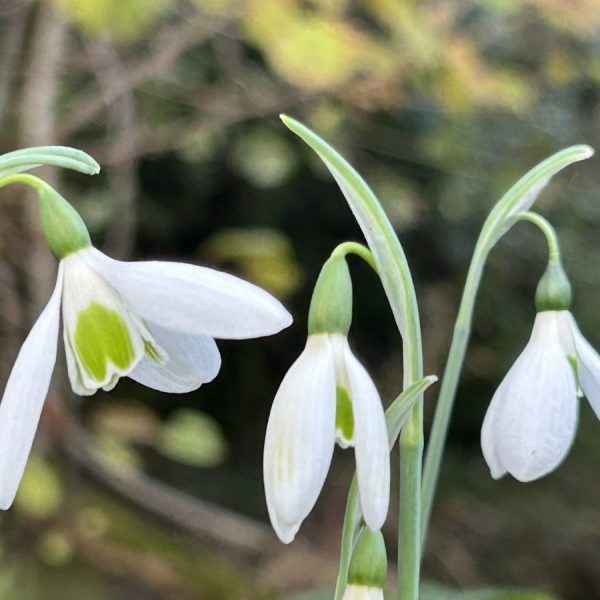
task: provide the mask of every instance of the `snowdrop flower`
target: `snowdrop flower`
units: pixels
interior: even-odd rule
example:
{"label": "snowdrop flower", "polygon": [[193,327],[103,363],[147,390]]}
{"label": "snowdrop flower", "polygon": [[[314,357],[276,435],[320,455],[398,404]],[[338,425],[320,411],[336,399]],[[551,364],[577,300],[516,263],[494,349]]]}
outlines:
{"label": "snowdrop flower", "polygon": [[40,194],[43,228],[50,247],[60,261],[56,285],[50,300],[25,340],[10,375],[0,406],[0,508],[7,509],[14,499],[31,447],[56,360],[60,316],[62,311],[63,335],[69,377],[74,393],[90,396],[99,389],[111,390],[123,375],[153,389],[174,393],[188,392],[213,379],[220,369],[220,356],[213,338],[242,339],[274,334],[290,324],[292,318],[278,301],[260,288],[232,276],[203,267],[171,262],[121,262],[110,258],[92,247],[88,232],[76,211],[54,190],[40,180],[28,175],[15,175],[10,182],[31,184]]}
{"label": "snowdrop flower", "polygon": [[387,556],[383,537],[380,531],[372,532],[365,528],[359,535],[353,550],[348,572],[348,583],[344,591],[343,600],[384,600],[383,590],[387,573]]}
{"label": "snowdrop flower", "polygon": [[528,482],[539,478],[554,470],[564,459],[575,437],[578,415],[578,385],[600,418],[600,357],[583,336],[568,309],[571,297],[570,286],[559,262],[550,264],[536,291],[536,303],[538,310],[529,342],[501,383],[492,400],[484,420],[481,436],[482,449],[493,478],[499,478],[508,472],[519,481]]}
{"label": "snowdrop flower", "polygon": [[293,540],[302,522],[313,508],[328,472],[336,440],[341,447],[354,446],[361,508],[367,525],[375,531],[381,527],[386,518],[389,500],[389,452],[384,414],[380,398],[368,373],[351,352],[346,336],[350,326],[352,310],[352,287],[347,265],[343,256],[333,256],[324,265],[314,292],[309,315],[309,334],[305,349],[284,377],[273,403],[266,433],[264,452],[264,481],[268,511],[273,526],[281,542],[288,543]]}

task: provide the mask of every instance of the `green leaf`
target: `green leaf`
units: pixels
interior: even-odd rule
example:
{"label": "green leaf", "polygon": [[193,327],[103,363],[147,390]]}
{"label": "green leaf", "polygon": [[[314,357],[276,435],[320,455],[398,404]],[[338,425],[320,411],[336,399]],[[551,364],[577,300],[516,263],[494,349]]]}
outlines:
{"label": "green leaf", "polygon": [[15,500],[15,505],[17,509],[29,517],[36,519],[43,519],[53,516],[61,505],[63,497],[63,487],[58,474],[52,465],[38,456],[32,455],[29,460]]}
{"label": "green leaf", "polygon": [[376,196],[365,181],[351,165],[335,150],[315,133],[299,122],[285,115],[281,115],[282,122],[309,145],[321,158],[337,182],[351,209],[363,233],[376,262],[379,273],[402,337],[405,338],[407,326],[405,313],[409,313],[410,318],[417,319],[413,285],[403,249],[389,220]]}
{"label": "green leaf", "polygon": [[211,417],[198,411],[187,409],[182,409],[175,412],[163,428],[155,444],[156,449],[162,454],[175,461],[193,466],[204,467],[215,467],[223,461],[227,452],[227,447],[220,427]]}
{"label": "green leaf", "polygon": [[392,403],[385,412],[386,423],[390,448],[392,448],[415,403],[419,400],[428,387],[438,380],[437,376],[430,375],[413,384],[403,391]]}
{"label": "green leaf", "polygon": [[518,215],[529,210],[551,178],[563,169],[575,162],[581,161],[593,156],[594,150],[588,145],[575,145],[560,151],[549,157],[528,172],[512,186],[504,196],[499,200],[490,213],[484,225],[477,244],[477,251],[483,254],[487,254],[503,234],[507,232],[514,223]]}
{"label": "green leaf", "polygon": [[68,147],[58,146],[27,148],[0,155],[0,178],[13,174],[29,170],[43,165],[54,166],[71,169],[82,173],[91,175],[99,173],[101,167],[93,158],[83,151]]}

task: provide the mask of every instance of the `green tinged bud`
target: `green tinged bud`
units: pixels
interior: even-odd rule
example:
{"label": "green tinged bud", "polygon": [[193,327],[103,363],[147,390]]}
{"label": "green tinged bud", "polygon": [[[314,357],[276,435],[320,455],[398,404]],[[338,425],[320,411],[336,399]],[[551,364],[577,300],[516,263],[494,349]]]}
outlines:
{"label": "green tinged bud", "polygon": [[536,307],[538,312],[566,310],[570,307],[572,296],[571,286],[560,260],[550,260],[548,266],[537,287],[535,298]]}
{"label": "green tinged bud", "polygon": [[347,336],[352,320],[352,283],[345,257],[332,255],[325,263],[318,278],[313,294],[309,311],[308,328],[309,335],[324,333],[337,333]]}
{"label": "green tinged bud", "polygon": [[380,531],[371,531],[368,527],[364,527],[359,536],[355,544],[349,567],[348,584],[372,588],[378,588],[383,589],[387,574],[387,555],[384,540]]}

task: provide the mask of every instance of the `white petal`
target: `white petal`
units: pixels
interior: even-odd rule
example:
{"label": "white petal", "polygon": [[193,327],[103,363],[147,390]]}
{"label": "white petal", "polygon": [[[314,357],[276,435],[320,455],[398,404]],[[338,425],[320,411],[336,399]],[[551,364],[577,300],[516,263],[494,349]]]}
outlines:
{"label": "white petal", "polygon": [[498,411],[498,407],[504,400],[507,378],[505,377],[494,395],[486,413],[483,424],[481,434],[481,444],[484,457],[487,463],[493,478],[498,479],[506,474],[506,470],[503,466],[498,456],[496,449],[497,442],[496,437],[496,428],[495,417]]}
{"label": "white petal", "polygon": [[213,338],[244,339],[274,334],[291,324],[292,318],[278,300],[260,288],[231,275],[207,268],[181,263],[152,261],[144,262],[122,262],[111,259],[94,248],[86,254],[86,260],[112,285],[116,288],[135,313],[147,320],[167,328],[195,335],[207,335]]}
{"label": "white petal", "polygon": [[337,334],[331,336],[333,344],[337,345],[336,353],[343,353],[346,375],[349,384],[354,420],[354,439],[360,502],[365,521],[371,530],[379,530],[385,521],[388,512],[390,489],[390,463],[387,431],[383,407],[377,390],[367,371],[353,355],[344,336]]}
{"label": "white petal", "polygon": [[599,419],[600,417],[600,356],[597,352],[585,338],[581,333],[573,317],[570,312],[564,310],[564,321],[569,331],[577,360],[580,386]]}
{"label": "white petal", "polygon": [[578,410],[575,378],[560,341],[556,313],[549,311],[537,315],[530,341],[502,382],[497,402],[492,415],[493,438],[498,464],[520,481],[532,481],[554,470],[565,457],[574,439]]}
{"label": "white petal", "polygon": [[56,359],[63,276],[62,265],[59,266],[57,282],[49,302],[34,325],[21,348],[7,383],[0,407],[0,508],[5,509],[9,508],[13,501],[21,479],[31,448],[49,386]]}
{"label": "white petal", "polygon": [[154,361],[147,355],[129,375],[130,378],[150,388],[169,393],[184,393],[189,392],[214,379],[219,371],[221,360],[216,344],[212,338],[205,336],[194,336],[165,329],[150,322],[148,325],[155,341],[167,356],[166,361],[162,363]]}
{"label": "white petal", "polygon": [[313,335],[308,338],[305,349],[288,371],[281,384],[273,403],[266,432],[264,454],[264,480],[267,506],[272,524],[279,538],[286,544],[292,541],[302,522],[313,508],[325,480],[333,454],[335,431],[335,373],[332,352],[327,335]]}
{"label": "white petal", "polygon": [[[62,261],[64,273],[64,287],[62,307],[65,345],[68,371],[74,393],[85,395],[93,394],[99,388],[112,389],[117,382],[120,376],[126,375],[143,359],[145,352],[145,340],[149,335],[138,318],[132,314],[117,292],[86,262],[85,257],[92,249],[74,253]],[[88,364],[85,358],[86,351],[82,348],[77,351],[77,338],[84,315],[91,316],[93,308],[106,312],[100,317],[113,316],[119,327],[115,328],[115,334],[102,339],[107,346],[97,346],[104,351],[104,357],[100,353],[101,363],[87,343],[85,347],[93,358]],[[98,334],[104,331],[103,322],[99,317],[96,322],[92,321],[92,333]],[[102,362],[97,376],[94,375],[92,365],[98,368]],[[125,359],[122,364],[118,365],[117,355]],[[118,349],[127,348],[127,352],[121,353]],[[111,353],[111,344],[115,351]],[[103,336],[97,335],[94,339]]]}
{"label": "white petal", "polygon": [[348,584],[344,592],[342,600],[384,600],[383,590],[380,588],[371,587],[354,584]]}

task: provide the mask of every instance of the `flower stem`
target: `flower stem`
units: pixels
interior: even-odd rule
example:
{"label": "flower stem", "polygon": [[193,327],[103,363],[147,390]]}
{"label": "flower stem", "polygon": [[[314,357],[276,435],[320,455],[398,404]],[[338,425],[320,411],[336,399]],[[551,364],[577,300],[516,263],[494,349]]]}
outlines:
{"label": "flower stem", "polygon": [[345,512],[343,526],[340,554],[340,561],[335,591],[334,600],[342,600],[347,583],[348,573],[349,566],[360,520],[360,513],[358,499],[358,488],[356,475],[354,475],[348,495]]}
{"label": "flower stem", "polygon": [[332,253],[332,256],[341,256],[345,257],[349,254],[353,254],[363,259],[377,274],[377,266],[372,253],[365,245],[355,242],[343,242],[336,247]]}
{"label": "flower stem", "polygon": [[535,212],[528,211],[520,214],[517,219],[529,222],[535,225],[539,228],[546,238],[549,255],[549,261],[560,262],[561,253],[557,235],[554,228],[547,219]]}
{"label": "flower stem", "polygon": [[456,391],[469,339],[473,314],[477,291],[480,283],[487,253],[475,253],[470,266],[461,301],[446,365],[443,376],[435,414],[429,440],[423,475],[423,507],[421,529],[421,536],[424,541],[427,532],[445,444]]}

